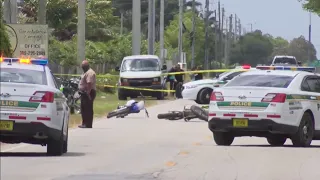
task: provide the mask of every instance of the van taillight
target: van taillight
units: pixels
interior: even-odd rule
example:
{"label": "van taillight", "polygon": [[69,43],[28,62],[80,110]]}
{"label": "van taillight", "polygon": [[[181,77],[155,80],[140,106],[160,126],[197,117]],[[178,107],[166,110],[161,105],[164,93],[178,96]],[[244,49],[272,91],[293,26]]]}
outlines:
{"label": "van taillight", "polygon": [[286,99],[286,94],[280,93],[268,93],[262,100],[261,102],[271,102],[284,103]]}
{"label": "van taillight", "polygon": [[33,95],[29,100],[31,102],[43,102],[52,103],[54,100],[54,94],[53,92],[45,91],[36,91]]}
{"label": "van taillight", "polygon": [[221,92],[212,92],[210,99],[210,101],[224,101],[224,100],[223,96]]}

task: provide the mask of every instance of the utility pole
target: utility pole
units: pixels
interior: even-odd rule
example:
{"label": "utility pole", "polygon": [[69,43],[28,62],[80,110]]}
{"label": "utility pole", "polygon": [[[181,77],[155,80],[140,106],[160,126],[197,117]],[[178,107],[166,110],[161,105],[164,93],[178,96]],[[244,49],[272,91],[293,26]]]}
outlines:
{"label": "utility pole", "polygon": [[[221,27],[221,11],[220,0],[218,3],[218,7],[219,23],[219,31],[218,29],[219,35],[219,44],[223,43],[222,42],[222,38]],[[218,47],[218,56],[219,68],[221,68],[221,59],[222,55],[221,50],[219,45]]]}
{"label": "utility pole", "polygon": [[121,24],[120,29],[120,35],[123,35],[123,25],[124,17],[123,13],[124,13],[122,9],[120,11],[121,21],[120,19],[121,23],[120,21]]}
{"label": "utility pole", "polygon": [[224,43],[224,53],[225,55],[224,64],[227,66],[229,56],[228,51],[229,43],[229,39],[228,24],[229,26],[228,22],[229,24],[228,18],[226,18],[226,26],[225,31],[226,35],[225,35],[226,37]]}
{"label": "utility pole", "polygon": [[160,55],[161,63],[164,64],[164,0],[160,0]]}
{"label": "utility pole", "polygon": [[183,41],[183,7],[184,3],[183,5],[184,0],[179,0],[179,27],[178,44],[178,55],[179,59],[178,62],[181,62],[182,61]]}
{"label": "utility pole", "polygon": [[226,9],[222,8],[222,12],[221,25],[220,31],[222,38],[220,42],[221,56],[221,62],[223,57],[225,58],[225,55],[223,50],[224,48],[224,44],[225,40],[224,37],[225,39],[224,32],[224,22],[225,10]]}
{"label": "utility pole", "polygon": [[229,60],[230,54],[229,56],[230,52],[230,48],[232,44],[232,23],[233,15],[231,14],[229,18],[229,27],[228,36],[228,40],[227,44],[228,42],[227,57],[225,63],[227,65],[229,64]]}
{"label": "utility pole", "polygon": [[237,30],[238,19],[237,14],[235,14],[235,20],[234,25],[235,23],[234,32],[234,43],[237,39],[238,28]]}
{"label": "utility pole", "polygon": [[[79,65],[84,59],[85,61],[85,30],[86,12],[86,0],[78,0],[78,19],[77,36],[77,48],[78,52],[77,53],[78,57],[78,61]],[[81,74],[81,71],[79,67],[77,69],[77,74]]]}
{"label": "utility pole", "polygon": [[192,69],[195,65],[195,37],[196,33],[195,35],[196,17],[195,4],[195,0],[193,0],[192,3],[192,10],[193,14],[192,21],[192,52],[191,67]]}
{"label": "utility pole", "polygon": [[3,7],[3,18],[6,23],[11,23],[11,9],[10,0],[4,0],[3,5],[4,9]]}
{"label": "utility pole", "polygon": [[241,20],[239,18],[238,24],[239,24],[238,28],[239,32],[239,37],[243,36],[242,35],[242,29]]}
{"label": "utility pole", "polygon": [[18,15],[17,7],[17,0],[5,0],[3,3],[4,9],[3,11],[4,19],[6,22],[7,23],[16,24],[17,22],[17,13]]}
{"label": "utility pole", "polygon": [[46,24],[46,12],[47,0],[38,0],[39,5],[38,14],[38,23],[41,24]]}
{"label": "utility pole", "polygon": [[215,63],[213,64],[217,64],[218,62],[218,25],[217,18],[217,14],[216,9],[214,12],[215,16],[214,20],[214,24],[215,40]]}
{"label": "utility pole", "polygon": [[309,12],[309,36],[308,41],[309,39],[308,52],[308,59],[310,63],[312,61],[311,56],[311,35],[312,31],[311,33],[312,29],[312,17],[311,19],[312,15],[311,17],[311,12]]}
{"label": "utility pole", "polygon": [[132,55],[140,55],[141,47],[141,0],[132,0]]}
{"label": "utility pole", "polygon": [[209,0],[206,0],[205,7],[206,8],[205,13],[205,53],[204,66],[205,70],[207,70],[209,66],[208,59],[208,27],[209,21],[208,23],[209,17]]}
{"label": "utility pole", "polygon": [[[155,0],[149,0],[148,5],[148,54],[153,55],[154,53],[154,29],[155,25],[154,20],[154,8],[153,10],[154,6]],[[133,5],[135,3],[134,1]]]}

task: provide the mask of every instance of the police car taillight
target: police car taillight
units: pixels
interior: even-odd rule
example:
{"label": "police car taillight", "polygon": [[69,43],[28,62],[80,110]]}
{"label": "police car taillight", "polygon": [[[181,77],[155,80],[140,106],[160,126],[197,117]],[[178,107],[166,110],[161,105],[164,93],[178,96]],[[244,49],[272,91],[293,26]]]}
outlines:
{"label": "police car taillight", "polygon": [[284,103],[286,99],[286,94],[280,93],[268,93],[262,100],[262,102],[271,102]]}
{"label": "police car taillight", "polygon": [[224,101],[223,94],[220,92],[212,92],[210,99],[210,101]]}
{"label": "police car taillight", "polygon": [[29,100],[31,102],[43,102],[52,103],[54,100],[54,94],[53,92],[45,91],[36,91],[33,95]]}

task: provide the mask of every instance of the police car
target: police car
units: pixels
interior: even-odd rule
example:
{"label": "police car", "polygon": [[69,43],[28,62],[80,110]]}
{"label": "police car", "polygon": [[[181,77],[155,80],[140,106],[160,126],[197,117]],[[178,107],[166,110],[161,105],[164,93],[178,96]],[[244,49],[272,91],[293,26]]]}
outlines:
{"label": "police car", "polygon": [[246,71],[240,71],[241,69],[246,70],[254,70],[256,69],[248,65],[243,65],[245,66],[240,66],[231,71],[225,72],[221,74],[217,77],[213,79],[208,79],[193,81],[183,84],[183,88],[182,95],[183,99],[189,100],[193,100],[198,104],[209,104],[210,100],[210,95],[214,88],[225,84],[236,76]]}
{"label": "police car", "polygon": [[275,146],[280,146],[284,144],[287,138],[291,139],[294,146],[304,147],[309,146],[313,140],[320,140],[320,75],[305,71],[315,71],[315,68],[310,67],[297,67],[257,66],[256,69],[261,69],[264,71],[252,71],[243,73],[233,79],[224,86],[220,88],[215,89],[210,98],[209,113],[209,128],[213,133],[214,139],[217,145],[231,145],[235,137],[248,136],[266,137],[269,144]]}
{"label": "police car", "polygon": [[47,145],[47,155],[61,155],[67,152],[68,140],[68,132],[69,110],[63,93],[58,89],[59,87],[56,83],[55,79],[47,65],[48,61],[45,59],[1,58],[0,63],[1,82],[0,83],[1,92],[0,101],[0,141],[4,143],[27,143],[32,144]]}

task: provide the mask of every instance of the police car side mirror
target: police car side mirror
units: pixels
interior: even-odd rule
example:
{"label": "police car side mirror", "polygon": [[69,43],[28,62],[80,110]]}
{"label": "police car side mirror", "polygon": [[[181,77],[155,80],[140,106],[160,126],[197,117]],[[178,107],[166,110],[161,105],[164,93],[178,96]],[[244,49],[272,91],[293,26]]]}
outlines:
{"label": "police car side mirror", "polygon": [[302,66],[302,62],[300,61],[297,62],[298,66]]}
{"label": "police car side mirror", "polygon": [[116,68],[115,66],[115,71],[120,71],[120,67],[118,65]]}

